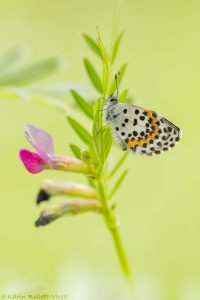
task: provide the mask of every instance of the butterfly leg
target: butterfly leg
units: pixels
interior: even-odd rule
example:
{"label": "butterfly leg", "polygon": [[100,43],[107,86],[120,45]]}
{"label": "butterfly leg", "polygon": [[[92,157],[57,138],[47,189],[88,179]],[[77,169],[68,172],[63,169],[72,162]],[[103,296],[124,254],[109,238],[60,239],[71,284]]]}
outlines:
{"label": "butterfly leg", "polygon": [[127,150],[127,146],[123,144],[124,145],[120,144],[122,151],[126,151]]}
{"label": "butterfly leg", "polygon": [[127,150],[127,146],[125,142],[121,139],[118,137],[118,141],[122,150],[122,151],[126,151]]}

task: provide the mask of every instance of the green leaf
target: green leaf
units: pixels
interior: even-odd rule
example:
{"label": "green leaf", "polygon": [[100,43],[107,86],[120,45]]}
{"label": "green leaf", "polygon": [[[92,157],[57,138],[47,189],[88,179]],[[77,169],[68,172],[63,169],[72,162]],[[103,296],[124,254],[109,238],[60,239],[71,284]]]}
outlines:
{"label": "green leaf", "polygon": [[128,155],[128,151],[126,151],[126,152],[122,154],[122,155],[115,165],[111,171],[109,176],[110,178],[116,173],[123,163],[127,157]]}
{"label": "green leaf", "polygon": [[128,170],[124,170],[119,177],[113,187],[109,195],[109,199],[111,199],[115,193],[116,193],[123,181],[128,172]]}
{"label": "green leaf", "polygon": [[77,92],[75,90],[71,90],[71,93],[74,99],[79,106],[83,111],[89,118],[93,119],[93,109],[91,105]]}
{"label": "green leaf", "polygon": [[50,59],[43,60],[41,61],[28,66],[24,67],[12,72],[0,75],[0,84],[1,86],[10,85],[24,85],[26,84],[42,78],[57,70],[60,66],[60,60],[57,58],[48,58]]}
{"label": "green leaf", "polygon": [[90,142],[89,148],[91,155],[93,164],[96,166],[99,164],[98,154],[97,154],[94,142],[92,142],[91,144]]}
{"label": "green leaf", "polygon": [[87,178],[88,184],[95,189],[96,189],[96,185],[94,180],[90,178]]}
{"label": "green leaf", "polygon": [[102,74],[103,82],[103,86],[104,96],[108,95],[107,94],[109,82],[109,75],[111,71],[110,69],[110,65],[109,65],[104,61],[102,61],[102,67],[103,71]]}
{"label": "green leaf", "polygon": [[128,103],[132,104],[132,103],[136,102],[136,97],[134,96],[129,96],[128,98],[127,96],[126,103]]}
{"label": "green leaf", "polygon": [[79,136],[82,140],[82,141],[88,145],[89,145],[92,139],[92,136],[90,134],[81,124],[71,117],[68,116],[67,118],[70,124],[74,130]]}
{"label": "green leaf", "polygon": [[70,144],[69,146],[71,150],[75,156],[76,158],[80,159],[81,158],[80,154],[81,150],[79,147],[74,144]]}
{"label": "green leaf", "polygon": [[110,127],[101,127],[99,130],[96,124],[94,124],[93,127],[93,143],[98,157],[98,161],[102,162],[103,163],[109,155],[112,144],[112,140],[113,141]]}
{"label": "green leaf", "polygon": [[108,155],[109,155],[113,140],[111,131],[110,127],[106,127],[104,130],[103,135],[103,155],[104,161],[107,159]]}
{"label": "green leaf", "polygon": [[43,95],[32,94],[30,90],[28,91],[20,88],[20,89],[16,87],[4,87],[0,88],[0,100],[12,100],[23,101],[45,105],[45,106],[50,107],[58,111],[66,114],[67,110],[67,106],[61,101],[59,99],[53,98]]}
{"label": "green leaf", "polygon": [[85,33],[82,34],[82,35],[84,39],[93,52],[97,55],[101,57],[101,53],[99,48],[98,45],[95,40]]}
{"label": "green leaf", "polygon": [[121,32],[120,33],[114,42],[112,49],[111,60],[112,64],[113,64],[116,58],[119,48],[123,35],[123,31]]}
{"label": "green leaf", "polygon": [[101,143],[100,139],[101,137],[99,138],[100,131],[99,131],[96,123],[93,124],[92,133],[93,141],[94,149],[98,157],[98,160],[101,160]]}
{"label": "green leaf", "polygon": [[96,151],[98,155],[100,161],[103,161],[103,151],[102,147],[103,143],[103,127],[102,108],[103,104],[101,98],[100,98],[95,102],[94,109],[94,116],[93,133],[93,139]]}
{"label": "green leaf", "polygon": [[119,98],[119,102],[123,103],[126,102],[126,101],[128,97],[127,98],[128,94],[128,89],[123,90],[120,94]]}
{"label": "green leaf", "polygon": [[121,82],[123,78],[127,68],[128,64],[129,63],[125,63],[120,67],[119,74],[119,84]]}
{"label": "green leaf", "polygon": [[102,63],[102,70],[103,68],[102,76],[103,88],[103,92],[104,98],[107,94],[108,90],[109,77],[111,72],[111,65],[110,60],[105,47],[99,31],[97,28],[98,33],[97,42],[101,53]]}
{"label": "green leaf", "polygon": [[[125,74],[128,64],[129,63],[126,63],[122,65],[119,70],[118,83],[119,86]],[[116,90],[116,84],[115,77],[111,83],[109,90],[109,94],[113,94]]]}
{"label": "green leaf", "polygon": [[104,45],[103,40],[97,27],[98,38],[97,36],[97,41],[99,49],[101,53],[101,56],[106,63],[108,63],[108,57],[106,49]]}
{"label": "green leaf", "polygon": [[12,49],[3,54],[1,54],[0,59],[0,70],[1,72],[5,70],[6,70],[11,67],[16,63],[20,61],[24,56],[25,52],[23,48],[24,47],[19,47]]}
{"label": "green leaf", "polygon": [[89,60],[90,59],[85,58],[83,59],[84,65],[85,67],[88,75],[94,87],[95,87],[97,91],[101,93],[103,92],[102,83],[100,78],[98,74]]}
{"label": "green leaf", "polygon": [[95,123],[97,126],[97,130],[101,129],[103,124],[102,116],[103,112],[103,105],[102,98],[100,98],[95,102],[94,109],[94,119]]}

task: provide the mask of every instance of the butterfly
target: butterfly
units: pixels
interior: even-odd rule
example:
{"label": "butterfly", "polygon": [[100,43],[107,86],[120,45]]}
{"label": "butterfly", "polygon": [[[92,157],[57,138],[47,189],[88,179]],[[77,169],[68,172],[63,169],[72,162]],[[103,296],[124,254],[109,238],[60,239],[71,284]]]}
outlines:
{"label": "butterfly", "polygon": [[135,105],[119,103],[118,96],[110,95],[106,101],[104,109],[105,113],[105,120],[110,126],[117,141],[120,145],[123,151],[127,150],[131,150],[137,154],[150,156],[154,154],[160,154],[174,147],[178,143],[181,138],[182,134],[181,130],[175,125],[169,121],[165,118],[153,111],[142,108]]}

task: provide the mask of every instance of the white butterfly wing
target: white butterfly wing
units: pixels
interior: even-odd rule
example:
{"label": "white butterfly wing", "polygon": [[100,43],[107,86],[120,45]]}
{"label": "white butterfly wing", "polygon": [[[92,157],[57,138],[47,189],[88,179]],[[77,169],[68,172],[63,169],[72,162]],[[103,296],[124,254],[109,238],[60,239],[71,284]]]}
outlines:
{"label": "white butterfly wing", "polygon": [[144,109],[140,107],[133,105],[128,105],[117,103],[113,112],[113,118],[109,122],[112,128],[114,134],[124,150],[129,149],[139,154],[147,154],[145,155],[159,154],[173,147],[177,144],[181,137],[181,132],[179,128],[169,121],[163,117],[152,111]]}

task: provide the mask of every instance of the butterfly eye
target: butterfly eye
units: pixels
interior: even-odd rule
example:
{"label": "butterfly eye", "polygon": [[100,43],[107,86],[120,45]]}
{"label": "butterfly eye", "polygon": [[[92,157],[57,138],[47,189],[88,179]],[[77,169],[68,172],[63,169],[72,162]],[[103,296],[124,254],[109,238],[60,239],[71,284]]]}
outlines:
{"label": "butterfly eye", "polygon": [[117,98],[111,95],[110,96],[108,99],[108,102],[111,102],[109,103],[113,102],[117,102]]}

